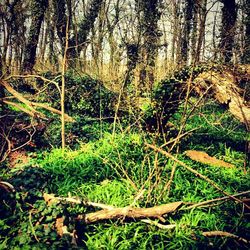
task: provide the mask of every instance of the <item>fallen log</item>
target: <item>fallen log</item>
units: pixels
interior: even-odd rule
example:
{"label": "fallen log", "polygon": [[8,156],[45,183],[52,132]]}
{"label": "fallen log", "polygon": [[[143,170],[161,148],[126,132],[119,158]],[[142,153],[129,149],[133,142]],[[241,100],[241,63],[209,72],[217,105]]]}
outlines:
{"label": "fallen log", "polygon": [[111,206],[98,203],[81,201],[80,199],[70,197],[68,198],[55,197],[53,194],[48,194],[44,193],[43,195],[45,202],[49,205],[57,203],[61,201],[65,201],[71,203],[82,204],[86,206],[100,207],[102,210],[82,215],[78,215],[77,219],[82,221],[87,224],[88,224],[103,220],[116,219],[122,218],[123,219],[128,218],[135,219],[152,218],[156,218],[164,221],[163,216],[167,214],[176,211],[184,203],[181,201],[161,205],[148,208],[138,208],[130,206],[118,208]]}
{"label": "fallen log", "polygon": [[210,92],[211,96],[215,98],[219,103],[227,105],[230,113],[237,119],[241,122],[245,124],[248,130],[250,129],[250,104],[248,99],[249,97],[245,94],[247,90],[239,86],[239,77],[245,77],[245,75],[236,76],[233,72],[226,70],[222,72],[208,71],[210,72],[204,72],[199,75],[195,78],[194,83],[195,89],[198,94],[203,94],[204,90],[210,87]]}
{"label": "fallen log", "polygon": [[[8,101],[6,99],[8,98],[3,98],[2,101],[7,104],[15,107],[29,115],[33,117],[37,117],[42,119],[47,120],[46,116],[42,113],[35,109],[34,107],[39,107],[47,110],[51,112],[56,114],[61,115],[61,111],[51,107],[47,105],[46,104],[33,102],[24,97],[23,95],[18,92],[13,88],[11,86],[7,81],[3,80],[1,80],[0,83],[4,88],[18,100],[22,103],[26,105],[27,108],[22,107],[22,106],[17,103]],[[65,121],[68,122],[74,122],[74,119],[68,115],[66,113],[65,116]]]}
{"label": "fallen log", "polygon": [[130,207],[130,206],[122,208],[104,209],[99,211],[78,216],[78,220],[82,220],[87,224],[93,223],[102,220],[117,219],[121,218],[122,219],[129,218],[133,219],[152,218],[156,218],[160,219],[165,215],[169,213],[171,213],[177,210],[183,203],[183,202],[179,201],[181,202],[175,202],[149,208],[140,208]]}

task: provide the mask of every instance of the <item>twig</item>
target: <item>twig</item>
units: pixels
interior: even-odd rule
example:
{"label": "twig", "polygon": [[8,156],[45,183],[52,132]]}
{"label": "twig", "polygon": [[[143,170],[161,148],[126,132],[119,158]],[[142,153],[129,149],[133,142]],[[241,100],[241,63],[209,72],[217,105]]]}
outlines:
{"label": "twig", "polygon": [[50,80],[44,77],[39,75],[28,74],[26,75],[12,75],[4,79],[6,80],[6,81],[12,78],[32,78],[32,77],[40,79],[44,81],[44,82],[53,83],[57,88],[60,94],[61,94],[61,92],[58,82],[55,81],[56,78],[58,78],[58,75],[55,79],[54,77],[54,80]]}
{"label": "twig", "polygon": [[234,234],[222,231],[211,231],[207,232],[203,232],[202,235],[206,237],[215,237],[219,236],[224,237],[228,237],[233,238],[239,241],[241,241],[247,244],[249,244],[250,242],[250,241],[246,239],[239,236],[235,235]]}
{"label": "twig", "polygon": [[225,195],[230,197],[232,199],[238,202],[243,203],[249,210],[250,208],[250,207],[238,198],[234,197],[226,192],[222,189],[213,181],[207,177],[197,171],[186,165],[186,164],[179,160],[171,154],[153,145],[146,143],[145,144],[146,146],[158,152],[159,152],[169,158],[176,162],[183,167],[189,171],[193,173],[200,178],[206,181],[212,185],[215,188]]}
{"label": "twig", "polygon": [[15,190],[14,186],[9,183],[4,181],[0,181],[0,186],[4,188],[7,192],[15,192]]}
{"label": "twig", "polygon": [[210,204],[215,202],[231,199],[231,197],[236,197],[248,194],[250,194],[250,190],[246,191],[239,193],[229,196],[222,197],[209,200],[198,203],[185,208],[182,208],[182,210],[187,210],[199,207]]}
{"label": "twig", "polygon": [[30,210],[29,215],[29,221],[31,228],[32,233],[36,241],[39,242],[39,239],[38,239],[34,229],[34,227],[32,223],[31,212]]}
{"label": "twig", "polygon": [[29,144],[32,140],[34,135],[36,132],[37,131],[34,125],[33,126],[31,122],[32,129],[33,127],[33,131],[31,134],[27,129],[26,131],[29,135],[29,139],[24,143],[17,147],[12,149],[11,152],[17,151],[18,150]]}
{"label": "twig", "polygon": [[61,201],[65,201],[70,203],[81,204],[85,205],[86,206],[98,207],[104,209],[111,210],[109,209],[114,209],[114,207],[109,205],[107,205],[100,203],[92,202],[88,201],[84,201],[78,198],[68,197],[55,197],[54,194],[48,194],[44,193],[43,196],[45,201],[49,204],[56,203]]}
{"label": "twig", "polygon": [[165,225],[157,222],[158,221],[155,221],[147,219],[142,219],[141,221],[151,225],[157,226],[158,228],[166,230],[172,229],[176,227],[176,224]]}
{"label": "twig", "polygon": [[[15,122],[11,125],[11,126],[7,134],[5,132],[3,128],[2,132],[3,131],[1,135],[5,140],[4,144],[1,150],[1,154],[0,157],[3,153],[3,155],[0,160],[0,163],[5,161],[9,154],[10,154],[12,145],[11,144],[11,140],[10,142],[9,136],[14,126]],[[4,153],[3,151],[5,147],[5,146],[6,142],[8,146],[8,148]]]}
{"label": "twig", "polygon": [[185,132],[185,133],[177,135],[177,137],[175,137],[175,138],[168,141],[160,146],[160,148],[162,148],[170,144],[176,142],[174,141],[179,141],[180,139],[193,132],[200,129],[202,127],[199,127],[195,128]]}

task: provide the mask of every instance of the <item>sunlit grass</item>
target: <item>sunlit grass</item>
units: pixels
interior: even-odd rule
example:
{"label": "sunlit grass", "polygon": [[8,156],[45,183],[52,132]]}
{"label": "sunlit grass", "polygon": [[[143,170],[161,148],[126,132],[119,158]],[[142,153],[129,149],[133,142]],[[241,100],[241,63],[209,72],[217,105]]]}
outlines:
{"label": "sunlit grass", "polygon": [[[3,171],[4,176],[10,177],[26,171],[30,166],[34,166],[37,171],[34,178],[29,174],[24,177],[29,179],[28,185],[32,185],[32,177],[39,185],[39,170],[46,179],[46,185],[41,184],[41,191],[53,193],[57,196],[76,196],[84,200],[101,203],[117,207],[123,207],[131,205],[139,207],[149,207],[176,201],[181,201],[189,203],[196,203],[224,196],[219,191],[206,181],[199,178],[181,166],[177,165],[169,190],[163,191],[170,178],[172,169],[175,163],[161,155],[156,154],[144,146],[145,135],[135,131],[114,134],[103,133],[101,139],[86,143],[80,143],[78,150],[67,149],[64,153],[60,148],[38,154],[27,166],[17,170]],[[246,238],[250,236],[250,226],[243,214],[242,205],[232,201],[227,201],[215,206],[187,210],[183,209],[166,217],[166,224],[176,224],[175,228],[167,230],[161,229],[154,225],[149,225],[140,221],[120,219],[112,221],[104,221],[90,225],[84,225],[81,233],[83,249],[200,249],[217,248],[237,245],[234,240],[217,237],[208,239],[200,234],[205,231],[227,231]],[[182,140],[180,147],[180,153],[176,156],[186,164],[212,180],[225,191],[231,194],[248,190],[250,185],[249,173],[245,173],[243,168],[245,155],[240,144],[246,138],[244,128],[238,125],[231,116],[215,104],[203,106],[189,118],[186,129],[200,128]],[[234,164],[235,168],[214,167],[192,161],[183,153],[188,149],[202,150],[215,157]],[[0,248],[4,249],[12,243],[22,242],[21,248],[29,245],[38,246],[30,231],[26,238],[18,238],[17,233],[13,233],[0,238]],[[32,218],[33,225],[44,216],[54,212],[52,208],[48,211],[38,203]],[[92,212],[98,209],[67,205],[67,209],[76,215],[79,213]],[[30,229],[30,221],[24,215],[17,218],[28,227],[23,227],[23,233]],[[38,236],[46,242],[46,237],[54,237],[41,231],[35,226]],[[178,126],[181,112],[171,119]],[[54,242],[55,247],[62,241],[55,236]],[[137,201],[136,197],[139,193],[143,194]],[[42,244],[36,249],[43,249]],[[147,140],[150,141],[150,136],[146,136]],[[40,216],[40,209],[44,215]],[[0,220],[4,226],[6,222]],[[200,116],[201,111],[204,115]]]}

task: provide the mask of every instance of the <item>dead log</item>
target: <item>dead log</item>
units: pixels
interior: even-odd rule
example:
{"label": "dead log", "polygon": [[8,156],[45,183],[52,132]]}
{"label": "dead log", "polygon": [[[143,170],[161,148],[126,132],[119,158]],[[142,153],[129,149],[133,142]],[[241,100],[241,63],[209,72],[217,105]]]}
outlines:
{"label": "dead log", "polygon": [[84,223],[88,224],[103,220],[116,219],[122,218],[123,219],[129,218],[133,219],[152,218],[157,218],[161,220],[164,220],[163,216],[166,214],[171,213],[177,210],[183,203],[182,201],[175,202],[152,207],[150,208],[138,208],[130,206],[121,208],[118,208],[98,203],[88,202],[84,202],[79,199],[71,198],[66,198],[56,197],[52,194],[48,194],[44,193],[43,197],[44,197],[45,202],[49,205],[57,203],[61,201],[64,201],[78,204],[82,204],[88,206],[99,207],[103,210],[82,215],[78,215],[78,220],[82,220]]}
{"label": "dead log", "polygon": [[93,223],[102,220],[117,219],[121,218],[122,219],[129,218],[133,219],[152,218],[161,218],[166,214],[171,213],[177,210],[183,203],[184,202],[175,202],[167,204],[166,204],[149,208],[140,208],[130,207],[107,209],[83,215],[79,215],[77,219],[82,220],[87,224]]}
{"label": "dead log", "polygon": [[[194,81],[195,89],[198,94],[203,94],[204,91],[210,87],[210,93],[219,103],[227,105],[230,113],[241,122],[245,124],[248,130],[250,129],[250,104],[248,98],[245,94],[246,90],[239,86],[239,80],[237,76],[235,76],[234,72],[229,71],[225,70],[224,72],[217,72],[213,71],[205,72],[201,73]],[[246,70],[246,74],[248,73]]]}

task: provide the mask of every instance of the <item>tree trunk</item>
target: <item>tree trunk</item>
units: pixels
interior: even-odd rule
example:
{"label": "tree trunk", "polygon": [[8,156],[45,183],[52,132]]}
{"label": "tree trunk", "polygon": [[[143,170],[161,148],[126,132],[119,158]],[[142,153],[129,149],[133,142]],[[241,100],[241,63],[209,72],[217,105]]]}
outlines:
{"label": "tree trunk", "polygon": [[196,54],[197,39],[198,27],[198,11],[199,9],[198,0],[194,0],[193,17],[192,27],[191,42],[191,59],[193,64],[195,62]]}
{"label": "tree trunk", "polygon": [[155,62],[157,54],[158,44],[159,38],[161,35],[158,29],[158,22],[162,13],[159,11],[161,0],[149,0],[145,1],[139,0],[139,6],[141,7],[142,15],[142,23],[143,45],[141,50],[142,54],[141,58],[142,62],[142,67],[140,71],[140,79],[141,91],[147,91],[151,94],[154,81],[154,76]]}
{"label": "tree trunk", "polygon": [[249,84],[245,82],[245,86],[240,86],[241,80],[248,79],[250,75],[246,72],[250,67],[246,68],[242,67],[237,69],[237,71],[233,72],[226,68],[221,69],[216,71],[211,71],[202,73],[197,77],[195,79],[194,84],[196,92],[200,94],[204,94],[209,88],[209,94],[212,96],[220,103],[227,106],[232,115],[236,118],[241,122],[245,124],[248,131],[250,127],[250,108],[248,104],[250,100],[250,96],[246,93],[249,88]]}
{"label": "tree trunk", "polygon": [[184,9],[185,14],[184,19],[183,34],[181,40],[181,64],[182,64],[186,65],[188,62],[188,60],[190,36],[192,25],[193,16],[194,8],[194,0],[186,0],[185,5],[185,11]]}
{"label": "tree trunk", "polygon": [[195,56],[194,63],[198,63],[200,60],[201,51],[205,36],[206,19],[207,17],[207,0],[202,0],[201,7],[200,5],[199,12],[199,32],[196,49],[195,54]]}
{"label": "tree trunk", "polygon": [[222,59],[225,63],[229,63],[230,62],[232,58],[233,52],[232,52],[234,44],[235,31],[237,15],[237,12],[235,0],[220,0],[223,4],[222,11],[222,19],[221,36],[220,47]]}
{"label": "tree trunk", "polygon": [[245,14],[245,46],[242,58],[242,62],[246,64],[249,64],[250,62],[250,1],[248,0],[246,0],[244,5],[245,9],[244,8]]}
{"label": "tree trunk", "polygon": [[126,45],[127,53],[127,70],[125,75],[124,86],[126,87],[133,81],[134,75],[134,71],[138,62],[139,55],[138,52],[139,51],[138,44],[131,43]]}
{"label": "tree trunk", "polygon": [[65,40],[66,34],[66,25],[67,21],[66,12],[66,4],[65,0],[53,0],[54,16],[55,24],[57,32],[58,38],[59,38],[62,50],[62,53],[64,53]]}
{"label": "tree trunk", "polygon": [[36,51],[38,43],[39,36],[42,22],[43,22],[46,9],[48,5],[48,0],[33,0],[32,5],[32,15],[31,26],[30,28],[28,41],[25,49],[24,56],[23,66],[22,71],[26,73],[32,72],[36,59]]}
{"label": "tree trunk", "polygon": [[178,48],[179,48],[178,43],[179,45],[178,38],[178,34],[180,34],[181,27],[180,8],[180,0],[178,0],[177,3],[174,0],[173,3],[173,16],[172,27],[173,33],[172,40],[171,57],[173,62],[179,61],[178,60],[178,59],[180,52]]}

